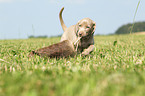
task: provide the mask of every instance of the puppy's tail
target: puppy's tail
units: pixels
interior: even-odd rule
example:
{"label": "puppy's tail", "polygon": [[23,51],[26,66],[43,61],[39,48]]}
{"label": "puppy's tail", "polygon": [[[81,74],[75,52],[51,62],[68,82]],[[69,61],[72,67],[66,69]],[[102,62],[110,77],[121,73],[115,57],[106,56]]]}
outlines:
{"label": "puppy's tail", "polygon": [[64,9],[64,6],[60,11],[59,16],[60,22],[63,29],[63,31],[65,31],[67,27],[64,23],[62,16],[62,13]]}

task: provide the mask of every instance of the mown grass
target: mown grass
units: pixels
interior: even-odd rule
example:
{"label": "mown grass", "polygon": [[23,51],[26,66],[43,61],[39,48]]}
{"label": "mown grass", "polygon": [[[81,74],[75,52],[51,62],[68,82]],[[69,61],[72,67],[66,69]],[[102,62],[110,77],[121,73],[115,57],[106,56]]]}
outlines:
{"label": "mown grass", "polygon": [[59,42],[60,38],[35,39],[19,40],[1,40],[0,43],[0,96],[144,96],[145,92],[145,49],[145,35],[113,35],[109,36],[95,36],[95,49],[89,56],[83,57],[79,55],[73,58],[71,57],[67,58],[55,59],[51,59],[45,60],[36,55],[35,57],[30,59],[27,57],[30,51]]}

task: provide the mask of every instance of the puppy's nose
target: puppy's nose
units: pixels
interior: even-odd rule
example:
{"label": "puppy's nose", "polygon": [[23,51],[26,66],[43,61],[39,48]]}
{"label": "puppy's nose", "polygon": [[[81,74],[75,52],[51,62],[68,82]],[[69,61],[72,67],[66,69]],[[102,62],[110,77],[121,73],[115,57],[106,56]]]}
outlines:
{"label": "puppy's nose", "polygon": [[82,33],[79,33],[80,38],[82,35]]}

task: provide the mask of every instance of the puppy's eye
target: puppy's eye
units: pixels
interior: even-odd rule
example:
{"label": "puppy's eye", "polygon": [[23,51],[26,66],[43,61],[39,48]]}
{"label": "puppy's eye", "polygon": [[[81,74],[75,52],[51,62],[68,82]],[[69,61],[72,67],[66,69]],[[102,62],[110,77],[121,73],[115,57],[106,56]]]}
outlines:
{"label": "puppy's eye", "polygon": [[88,25],[86,28],[90,28]]}

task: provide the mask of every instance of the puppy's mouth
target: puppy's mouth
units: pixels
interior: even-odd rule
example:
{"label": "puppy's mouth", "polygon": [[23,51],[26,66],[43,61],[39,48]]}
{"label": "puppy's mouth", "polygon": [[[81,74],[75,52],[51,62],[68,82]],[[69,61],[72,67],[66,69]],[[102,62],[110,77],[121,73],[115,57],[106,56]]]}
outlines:
{"label": "puppy's mouth", "polygon": [[78,34],[78,37],[84,38],[89,36],[91,34],[86,34],[88,33],[84,34]]}
{"label": "puppy's mouth", "polygon": [[85,37],[89,34],[80,33],[78,33],[78,37]]}

